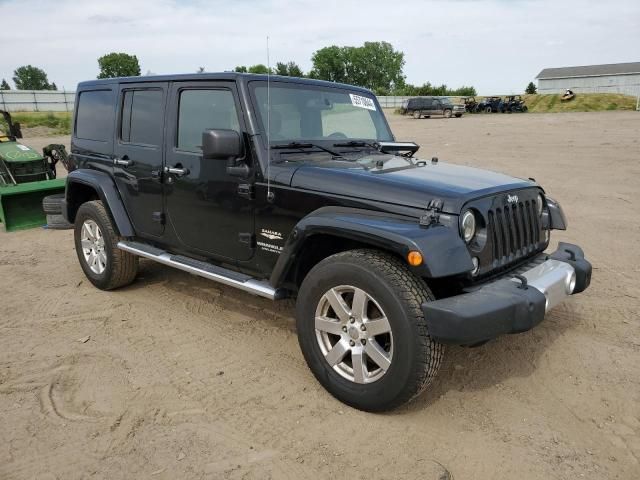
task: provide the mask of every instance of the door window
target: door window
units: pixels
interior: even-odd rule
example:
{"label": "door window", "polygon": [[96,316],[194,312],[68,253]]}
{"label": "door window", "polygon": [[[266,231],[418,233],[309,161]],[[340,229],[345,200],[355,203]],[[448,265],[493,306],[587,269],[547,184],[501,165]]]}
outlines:
{"label": "door window", "polygon": [[233,95],[231,91],[222,89],[217,90],[196,89],[181,91],[179,99],[177,146],[179,150],[191,152],[201,152],[202,134],[206,129],[228,129],[240,132],[238,117]]}
{"label": "door window", "polygon": [[158,89],[150,89],[148,90],[129,90],[124,92],[120,137],[123,142],[141,145],[150,145],[157,146],[161,144],[163,132],[163,97],[162,90]]}
{"label": "door window", "polygon": [[114,116],[113,109],[112,90],[96,90],[94,91],[84,91],[79,94],[75,125],[75,134],[77,138],[105,142],[110,138],[113,138],[113,122]]}

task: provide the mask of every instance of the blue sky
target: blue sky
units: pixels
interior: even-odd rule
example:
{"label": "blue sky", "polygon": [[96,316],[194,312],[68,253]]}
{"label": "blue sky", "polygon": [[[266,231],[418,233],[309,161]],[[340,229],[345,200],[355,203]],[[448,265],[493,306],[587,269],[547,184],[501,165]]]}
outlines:
{"label": "blue sky", "polygon": [[238,65],[266,63],[265,38],[271,36],[271,62],[295,60],[306,71],[311,68],[311,56],[314,51],[328,45],[360,45],[365,41],[387,41],[405,53],[407,82],[418,84],[428,81],[453,87],[472,84],[483,94],[519,93],[545,67],[640,61],[640,0],[586,1],[564,0],[406,0],[399,2],[372,0],[365,1],[201,0],[82,0],[0,0],[2,59],[0,63],[0,78],[11,79],[14,68],[27,64],[42,67],[60,88],[73,89],[79,81],[95,78],[98,72],[97,57],[116,50],[136,54],[144,73],[193,73],[201,65],[208,71],[228,70]]}

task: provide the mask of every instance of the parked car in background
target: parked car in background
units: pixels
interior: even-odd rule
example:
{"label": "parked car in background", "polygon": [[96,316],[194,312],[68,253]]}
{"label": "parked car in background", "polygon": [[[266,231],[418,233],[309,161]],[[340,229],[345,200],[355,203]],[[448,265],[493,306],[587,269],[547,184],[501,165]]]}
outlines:
{"label": "parked car in background", "polygon": [[465,111],[464,105],[454,105],[449,97],[416,97],[408,100],[404,114],[410,114],[417,119],[425,117],[428,118],[432,116],[440,115],[446,118],[454,116],[458,118],[462,116]]}

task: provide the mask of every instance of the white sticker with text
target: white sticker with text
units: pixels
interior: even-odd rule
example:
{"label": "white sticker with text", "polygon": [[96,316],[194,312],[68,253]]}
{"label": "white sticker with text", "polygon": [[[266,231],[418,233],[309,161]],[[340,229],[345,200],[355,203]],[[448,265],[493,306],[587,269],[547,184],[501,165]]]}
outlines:
{"label": "white sticker with text", "polygon": [[353,94],[349,94],[353,105],[357,107],[366,109],[376,111],[376,107],[373,99],[366,97]]}
{"label": "white sticker with text", "polygon": [[17,144],[16,147],[21,150],[25,151],[29,151],[31,149],[28,147],[23,145]]}

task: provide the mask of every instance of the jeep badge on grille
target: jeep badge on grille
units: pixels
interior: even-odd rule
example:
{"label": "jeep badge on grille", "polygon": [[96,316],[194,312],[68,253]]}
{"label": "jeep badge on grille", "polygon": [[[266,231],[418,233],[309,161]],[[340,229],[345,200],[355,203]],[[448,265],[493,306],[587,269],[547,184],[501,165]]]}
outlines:
{"label": "jeep badge on grille", "polygon": [[507,195],[507,199],[506,197],[508,203],[517,203],[519,198],[518,197],[518,196],[514,194],[515,195]]}

